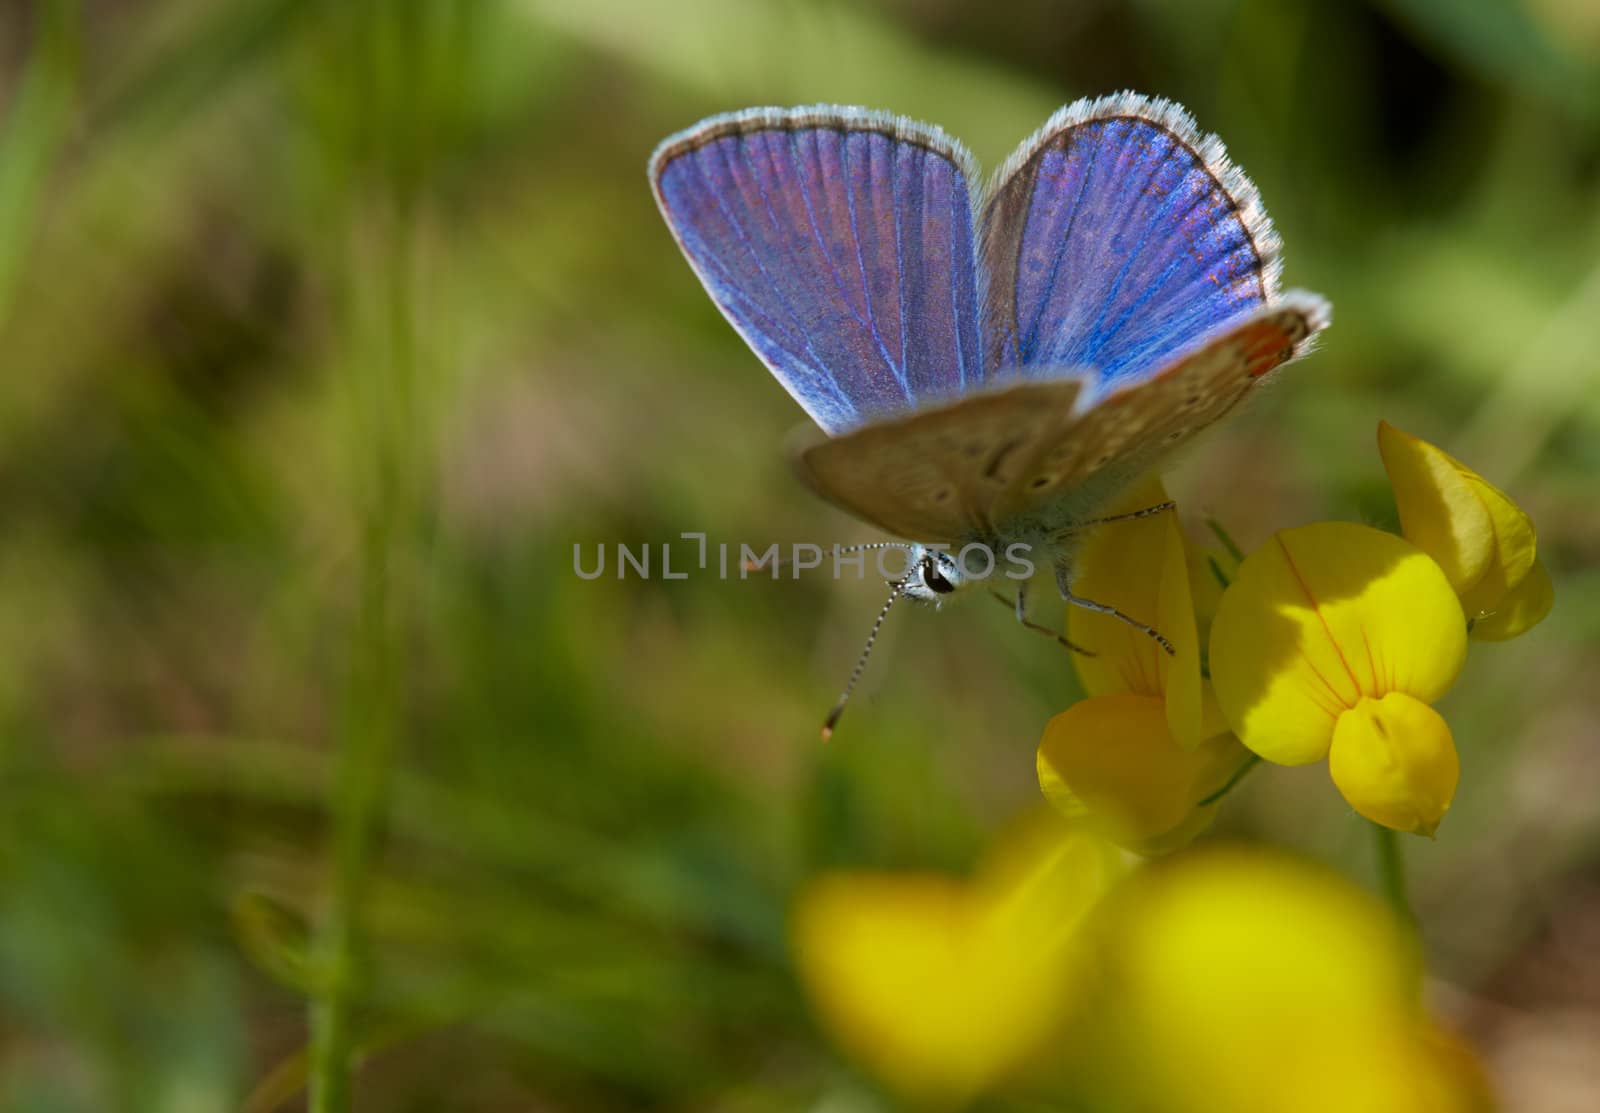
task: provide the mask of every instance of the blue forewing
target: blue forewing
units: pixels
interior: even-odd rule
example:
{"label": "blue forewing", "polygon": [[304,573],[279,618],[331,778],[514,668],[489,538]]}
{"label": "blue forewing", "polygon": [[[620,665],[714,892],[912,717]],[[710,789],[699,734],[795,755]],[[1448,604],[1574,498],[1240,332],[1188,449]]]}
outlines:
{"label": "blue forewing", "polygon": [[650,173],[658,203],[683,250],[716,303],[782,384],[825,431],[834,434],[960,395],[983,384],[971,158],[939,130],[876,112],[821,106],[797,109],[759,109],[712,118],[663,142],[651,159]]}

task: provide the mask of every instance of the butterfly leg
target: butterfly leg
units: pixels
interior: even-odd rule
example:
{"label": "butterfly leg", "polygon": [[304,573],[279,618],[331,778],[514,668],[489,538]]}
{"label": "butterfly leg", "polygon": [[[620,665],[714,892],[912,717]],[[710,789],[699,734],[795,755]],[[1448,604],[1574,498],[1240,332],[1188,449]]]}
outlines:
{"label": "butterfly leg", "polygon": [[1064,540],[1072,535],[1097,526],[1145,518],[1170,510],[1176,510],[1176,504],[1173,500],[1161,503],[1130,512],[1075,523],[1053,535],[1056,540]]}
{"label": "butterfly leg", "polygon": [[1170,655],[1176,656],[1175,649],[1165,637],[1152,627],[1137,620],[1112,606],[1075,595],[1070,588],[1069,571],[1067,565],[1058,565],[1056,571],[1058,589],[1062,598],[1069,604],[1094,612],[1111,616],[1148,636],[1155,641]]}
{"label": "butterfly leg", "polygon": [[1095,526],[1149,517],[1167,511],[1176,509],[1176,502],[1171,500],[1130,512],[1122,513],[1075,524],[1074,529],[1080,529]]}
{"label": "butterfly leg", "polygon": [[1025,587],[1019,589],[1017,599],[1011,600],[1001,593],[991,589],[990,594],[1008,608],[1013,608],[1020,624],[1025,628],[1050,638],[1058,644],[1072,652],[1091,657],[1096,656],[1094,652],[1072,642],[1063,635],[1047,627],[1029,620],[1026,616]]}

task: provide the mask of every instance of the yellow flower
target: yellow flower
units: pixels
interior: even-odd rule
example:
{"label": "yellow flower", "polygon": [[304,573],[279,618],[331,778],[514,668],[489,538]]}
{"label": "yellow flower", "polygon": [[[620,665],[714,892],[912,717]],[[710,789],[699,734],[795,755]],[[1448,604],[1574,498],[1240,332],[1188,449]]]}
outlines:
{"label": "yellow flower", "polygon": [[1223,592],[1237,574],[1238,560],[1226,552],[1185,543],[1185,554],[1201,646],[1207,644],[1211,625]]}
{"label": "yellow flower", "polygon": [[1336,721],[1329,757],[1329,773],[1342,794],[1365,816],[1394,830],[1430,834],[1449,807],[1459,776],[1459,763],[1448,724],[1431,706],[1406,694],[1391,691],[1380,698],[1365,697]]}
{"label": "yellow flower", "polygon": [[1404,536],[1440,564],[1460,598],[1474,638],[1503,641],[1529,630],[1547,615],[1554,601],[1551,580],[1537,556],[1536,535],[1531,519],[1504,493],[1442,450],[1382,421],[1377,432],[1380,452],[1391,482]]}
{"label": "yellow flower", "polygon": [[1152,1113],[1419,1113],[1466,1113],[1487,1105],[1482,1079],[1467,1051],[1438,1032],[1421,1010],[1419,957],[1402,928],[1383,905],[1338,876],[1275,852],[1232,847],[1195,852],[1141,870],[1097,912],[1091,932],[1101,981],[1083,988],[1088,997],[1078,1068],[1097,1108],[1146,1110]]}
{"label": "yellow flower", "polygon": [[1222,733],[1187,751],[1176,743],[1167,725],[1161,697],[1134,693],[1117,693],[1083,699],[1049,720],[1036,756],[1038,778],[1045,797],[1066,817],[1090,816],[1098,829],[1118,844],[1145,854],[1162,853],[1185,845],[1210,826],[1219,803],[1214,798],[1249,758],[1232,734]]}
{"label": "yellow flower", "polygon": [[844,873],[820,877],[800,895],[793,918],[793,940],[800,978],[820,1018],[841,1048],[907,1100],[922,1106],[957,1107],[1012,1075],[1058,1031],[1068,1006],[1074,1001],[1074,946],[1079,922],[1121,871],[1115,852],[1101,840],[1045,814],[1025,824],[1004,838],[970,881],[936,874]]}
{"label": "yellow flower", "polygon": [[[1190,750],[1204,741],[1205,730],[1200,648],[1185,545],[1175,512],[1166,512],[1098,527],[1088,537],[1074,560],[1074,593],[1113,607],[1158,629],[1176,651],[1168,654],[1155,640],[1116,617],[1077,607],[1067,607],[1067,638],[1096,655],[1074,657],[1079,676],[1090,697],[1121,692],[1133,692],[1160,698],[1173,740]],[[1133,512],[1169,501],[1159,478],[1151,478],[1107,510],[1107,516]]]}
{"label": "yellow flower", "polygon": [[[1114,617],[1072,607],[1068,611],[1067,637],[1096,655],[1074,659],[1088,697],[1051,719],[1037,752],[1038,777],[1046,798],[1066,816],[1090,816],[1113,841],[1144,853],[1162,852],[1186,844],[1209,825],[1218,805],[1200,803],[1216,795],[1248,759],[1224,721],[1203,678],[1191,567],[1198,564],[1186,546],[1174,513],[1167,512],[1106,525],[1089,536],[1076,561],[1074,591],[1153,625],[1175,648],[1171,655],[1147,635]],[[1159,480],[1152,479],[1108,511],[1123,514],[1168,501]]]}
{"label": "yellow flower", "polygon": [[1332,777],[1353,808],[1374,821],[1404,831],[1430,835],[1451,803],[1459,769],[1449,728],[1430,706],[1454,684],[1466,654],[1466,626],[1458,599],[1441,566],[1407,541],[1365,526],[1330,521],[1281,531],[1245,560],[1219,605],[1210,636],[1210,673],[1222,711],[1244,745],[1267,760],[1291,766],[1329,758]]}

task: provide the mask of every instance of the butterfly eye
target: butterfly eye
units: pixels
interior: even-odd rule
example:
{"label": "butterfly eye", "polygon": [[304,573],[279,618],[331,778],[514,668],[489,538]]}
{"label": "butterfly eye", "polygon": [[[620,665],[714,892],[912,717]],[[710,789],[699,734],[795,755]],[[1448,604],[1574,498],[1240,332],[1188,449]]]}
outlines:
{"label": "butterfly eye", "polygon": [[931,559],[925,561],[921,570],[922,579],[926,587],[938,594],[949,594],[956,590],[955,585],[946,578],[935,563]]}

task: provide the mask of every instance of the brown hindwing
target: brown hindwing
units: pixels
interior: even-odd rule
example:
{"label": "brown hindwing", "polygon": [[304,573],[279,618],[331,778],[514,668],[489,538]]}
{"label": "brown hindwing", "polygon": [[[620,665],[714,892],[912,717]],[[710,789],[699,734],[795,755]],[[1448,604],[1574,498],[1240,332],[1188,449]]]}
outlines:
{"label": "brown hindwing", "polygon": [[1033,532],[1064,528],[1198,433],[1226,415],[1273,369],[1306,350],[1308,340],[1327,323],[1327,304],[1314,296],[1292,292],[1211,338],[1151,377],[1118,390],[1086,408],[1081,405],[1085,378],[1074,375],[987,391],[946,406],[871,426],[811,445],[799,454],[795,467],[806,485],[840,508],[895,535],[921,541],[954,541],[970,538],[1006,539],[1024,523]]}

